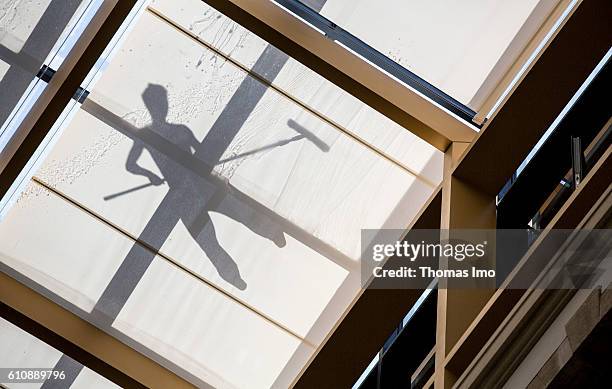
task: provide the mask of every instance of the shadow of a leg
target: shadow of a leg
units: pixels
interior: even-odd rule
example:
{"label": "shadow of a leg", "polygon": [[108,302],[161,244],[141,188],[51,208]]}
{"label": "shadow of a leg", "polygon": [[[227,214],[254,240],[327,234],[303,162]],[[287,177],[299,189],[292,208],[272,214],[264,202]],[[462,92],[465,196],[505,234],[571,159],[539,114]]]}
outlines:
{"label": "shadow of a leg", "polygon": [[259,206],[259,210],[256,204],[246,204],[240,200],[231,195],[227,195],[224,202],[218,207],[215,210],[245,226],[252,232],[257,235],[269,240],[275,244],[278,248],[286,246],[286,240],[281,226],[276,223],[264,214],[264,206]]}
{"label": "shadow of a leg", "polygon": [[199,218],[204,217],[208,219],[203,228],[187,227],[192,237],[198,244],[208,257],[220,276],[227,282],[231,284],[235,287],[241,290],[246,290],[247,284],[241,277],[237,264],[219,243],[214,226],[206,211]]}
{"label": "shadow of a leg", "polygon": [[147,244],[147,248],[141,243],[135,242],[102,294],[92,312],[92,317],[95,317],[98,323],[110,327],[133,292],[145,274],[147,270],[179,219],[176,213],[176,207],[182,197],[182,193],[175,191],[170,191],[166,197],[159,205],[144,229],[138,237],[138,241]]}

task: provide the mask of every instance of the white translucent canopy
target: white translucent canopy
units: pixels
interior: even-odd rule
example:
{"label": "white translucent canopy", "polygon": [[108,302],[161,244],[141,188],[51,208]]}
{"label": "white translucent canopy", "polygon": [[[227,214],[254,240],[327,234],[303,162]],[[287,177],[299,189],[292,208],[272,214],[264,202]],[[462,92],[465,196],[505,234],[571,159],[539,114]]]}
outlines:
{"label": "white translucent canopy", "polygon": [[[477,110],[485,95],[499,82],[519,53],[529,42],[543,21],[560,0],[471,0],[467,1],[445,0],[326,0],[319,13],[366,43],[459,101]],[[318,0],[305,0],[305,4],[322,3]]]}
{"label": "white translucent canopy", "polygon": [[0,257],[3,262],[53,293],[57,300],[110,333],[126,337],[140,349],[160,355],[162,364],[202,387],[237,388],[289,387],[360,292],[361,229],[406,228],[441,181],[444,154],[199,1],[159,0],[143,12],[79,110],[70,121],[25,192],[0,225]]}

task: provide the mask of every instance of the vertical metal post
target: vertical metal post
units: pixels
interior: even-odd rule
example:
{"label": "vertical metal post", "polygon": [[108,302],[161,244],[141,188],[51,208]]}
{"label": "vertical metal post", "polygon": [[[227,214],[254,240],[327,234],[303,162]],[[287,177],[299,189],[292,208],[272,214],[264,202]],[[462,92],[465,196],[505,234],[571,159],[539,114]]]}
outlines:
{"label": "vertical metal post", "polygon": [[581,144],[581,138],[572,136],[571,141],[572,168],[573,184],[573,188],[576,189],[580,184],[583,178],[584,172],[584,155]]}

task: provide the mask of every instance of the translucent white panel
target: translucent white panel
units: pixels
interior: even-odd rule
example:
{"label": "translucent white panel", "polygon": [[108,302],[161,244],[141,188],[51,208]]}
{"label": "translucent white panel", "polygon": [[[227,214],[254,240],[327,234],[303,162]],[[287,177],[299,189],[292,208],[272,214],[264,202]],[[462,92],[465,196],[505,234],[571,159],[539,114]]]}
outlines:
{"label": "translucent white panel", "polygon": [[84,310],[90,312],[132,245],[130,241],[103,224],[97,222],[90,216],[49,192],[37,184],[31,183],[0,225],[0,258],[2,262]]}
{"label": "translucent white panel", "polygon": [[73,17],[77,10],[81,11],[89,0],[2,0],[0,4],[0,44],[16,53],[25,53],[38,59],[43,60],[65,27],[73,25],[76,21]]}
{"label": "translucent white panel", "polygon": [[[325,115],[348,131],[394,159],[432,185],[437,185],[441,180],[443,156],[441,152],[378,112],[292,58],[285,56],[282,68],[278,74],[260,66],[253,66],[268,44],[257,36],[201,1],[193,0],[182,2],[179,8],[171,0],[154,0],[151,5],[156,11],[171,18],[176,23],[196,34],[204,41],[257,73],[295,98]],[[201,55],[202,66],[218,62],[217,56]]]}
{"label": "translucent white panel", "polygon": [[[145,188],[111,199],[105,197],[146,183],[147,179],[126,170],[126,161],[134,142],[118,131],[126,129],[120,125],[114,128],[102,122],[114,114],[105,112],[98,118],[82,111],[76,115],[38,174],[44,180],[113,223],[211,280],[304,336],[346,276],[347,270],[320,254],[321,247],[303,241],[310,235],[292,236],[281,223],[268,217],[260,204],[244,195],[237,198],[229,192],[226,183],[208,172],[195,159],[182,166],[175,150],[181,151],[181,144],[169,143],[174,149],[155,152],[160,145],[150,145],[137,163],[167,179],[171,183]],[[121,67],[122,59],[120,55],[105,75],[128,78],[142,82],[142,89],[146,89],[149,82],[114,67],[116,62]],[[199,124],[206,121],[206,115],[198,115],[190,126],[200,139],[209,128]],[[169,125],[158,129],[170,141],[179,141],[169,131],[180,131],[182,127]],[[194,44],[165,26],[160,27],[188,46]],[[153,63],[151,79],[161,82],[167,73],[157,71]],[[227,266],[237,266],[241,280],[232,279],[231,270],[222,271]],[[122,100],[131,105],[142,105],[142,96],[136,95],[132,101]],[[155,233],[143,235],[146,226]],[[143,66],[139,73],[149,76]],[[99,85],[106,85],[104,77]],[[211,202],[213,196],[222,197]],[[121,93],[122,99],[130,95]],[[126,116],[121,112],[116,112],[118,116]],[[133,87],[127,85],[126,92]]]}
{"label": "translucent white panel", "polygon": [[[313,134],[329,147],[329,151],[325,152],[309,142],[296,142],[250,160],[244,160],[237,166],[223,167],[232,173],[230,183],[305,230],[356,260],[360,257],[360,232],[362,228],[387,226],[406,227],[433,189],[405,171],[374,153],[297,106],[286,103],[281,96],[269,91],[264,95],[247,123],[254,126],[244,128],[240,135],[250,138],[246,150],[261,148],[267,143],[273,143],[295,136],[293,130],[307,131]],[[394,215],[401,215],[403,220],[399,225],[387,220]],[[230,155],[243,139],[239,137],[230,146]],[[409,200],[403,198],[409,190],[411,195]]]}
{"label": "translucent white panel", "polygon": [[[62,355],[62,353],[5,320],[0,317],[0,367],[5,368],[19,368],[23,369],[32,368],[53,368]],[[13,384],[9,386],[21,389],[40,388],[41,383],[23,384]]]}
{"label": "translucent white panel", "polygon": [[216,388],[269,388],[300,343],[298,339],[231,300],[163,260],[155,259],[114,324],[120,330],[198,377]]}
{"label": "translucent white panel", "polygon": [[[157,156],[172,164],[172,175],[183,180],[184,186],[169,190],[167,185],[149,187],[107,200],[108,195],[146,184],[146,179],[126,171],[125,162],[133,143],[129,138],[82,110],[76,115],[38,174],[44,180],[121,228],[136,236],[225,289],[230,291],[300,334],[305,335],[348,272],[316,251],[320,247],[310,247],[283,230],[283,225],[267,216],[262,206],[245,202],[224,188],[225,184],[212,176],[202,178],[197,172],[185,168],[172,161],[171,156]],[[224,279],[217,269],[228,265],[235,263],[246,286],[244,292],[238,289],[235,280],[228,276]],[[159,172],[153,159],[145,153],[138,164]],[[210,200],[215,194],[216,188],[220,189],[219,200],[211,204]],[[156,233],[141,235],[146,226]]]}
{"label": "translucent white panel", "polygon": [[[205,3],[198,0],[183,0],[178,7],[172,0],[152,0],[150,4],[151,8],[170,18],[174,22],[195,34],[205,42],[211,45],[220,51],[236,59],[247,68],[252,68],[266,48],[268,43]],[[200,66],[213,66],[220,60],[203,52],[198,62]]]}
{"label": "translucent white panel", "polygon": [[[114,324],[117,329],[173,362],[217,387],[230,387],[223,382],[231,382],[238,387],[268,387],[285,365],[301,341],[293,335],[166,261],[158,258],[151,265]],[[121,235],[108,236],[103,230],[108,228],[67,202],[45,191],[31,187],[22,200],[12,210],[0,226],[3,238],[1,242],[3,262],[69,301],[78,305],[78,299],[85,300],[80,295],[107,272],[98,265],[103,261],[112,262],[107,253],[118,259],[124,258],[125,251],[111,249],[120,245]],[[37,269],[25,267],[20,262],[26,262],[34,256],[23,252],[23,246],[34,247],[41,262],[33,264]],[[77,377],[77,383],[102,384],[92,377]],[[75,239],[81,239],[92,252],[86,253]],[[74,273],[82,278],[81,284],[69,279]],[[62,252],[69,260],[78,257],[81,261],[67,261],[56,253]],[[19,261],[5,255],[7,251],[18,256]],[[40,229],[36,228],[31,221],[40,219]],[[38,212],[38,218],[20,211]],[[87,236],[97,239],[101,244],[96,246]],[[41,241],[37,236],[49,238]],[[55,360],[48,363],[51,367]]]}
{"label": "translucent white panel", "polygon": [[53,0],[35,1],[31,0],[27,1],[17,0],[5,0],[0,3],[0,33],[2,38],[0,40],[5,47],[15,52],[19,52],[23,47],[25,42],[36,27],[48,6]]}
{"label": "translucent white panel", "polygon": [[10,68],[9,64],[5,62],[0,60],[0,78],[1,80]]}
{"label": "translucent white panel", "polygon": [[468,1],[452,0],[388,0],[382,1],[360,0],[327,0],[320,13],[357,37],[463,103],[468,104],[536,6],[540,0],[509,1],[505,0],[472,0]]}
{"label": "translucent white panel", "polygon": [[[180,260],[185,265],[203,275],[220,287],[227,289],[242,300],[303,337],[307,336],[309,331],[346,277],[349,271],[317,251],[320,247],[308,246],[301,235],[294,236],[282,233],[282,226],[261,214],[257,208],[253,208],[228,194],[221,202],[218,207],[209,211],[209,225],[194,239],[184,223],[178,223],[162,247],[162,251]],[[242,291],[227,287],[227,283],[217,272],[212,263],[219,260],[219,253],[222,249],[228,254],[224,261],[235,261],[246,288]],[[210,249],[214,239],[219,244],[218,248]],[[216,239],[211,238],[211,230],[215,233]]]}
{"label": "translucent white panel", "polygon": [[[74,382],[70,383],[65,380],[71,379],[71,372],[64,371],[65,377],[63,381],[56,382],[72,389],[111,389],[120,387],[86,367],[82,367],[79,363],[65,356],[62,358],[62,353],[54,348],[9,322],[0,318],[0,363],[1,368],[37,369],[41,368],[48,369],[58,368],[57,364],[60,358],[68,360],[73,363],[75,369],[80,370]],[[42,387],[43,383],[11,383],[6,387],[18,389],[36,389]],[[63,368],[59,367],[58,372]]]}
{"label": "translucent white panel", "polygon": [[[367,227],[405,227],[431,192],[430,187],[270,89],[254,102],[246,98],[237,102],[230,97],[239,89],[235,80],[248,83],[240,89],[257,90],[261,85],[230,64],[194,69],[184,67],[202,50],[199,44],[185,37],[153,16],[145,14],[92,93],[91,97],[112,95],[113,99],[99,99],[102,109],[78,113],[37,175],[88,208],[190,268],[304,337],[348,273],[346,256],[359,258],[360,229]],[[145,140],[142,154],[134,164],[126,162],[138,133],[158,136],[157,140]],[[143,168],[167,180],[163,184],[129,191],[149,182],[145,175],[132,173]],[[151,125],[151,117],[159,114],[166,98],[169,102],[169,116]],[[240,122],[225,112],[232,109],[240,116],[250,103],[253,111]],[[226,266],[238,269],[240,280],[232,277]],[[308,134],[311,141],[301,138],[301,134]]]}

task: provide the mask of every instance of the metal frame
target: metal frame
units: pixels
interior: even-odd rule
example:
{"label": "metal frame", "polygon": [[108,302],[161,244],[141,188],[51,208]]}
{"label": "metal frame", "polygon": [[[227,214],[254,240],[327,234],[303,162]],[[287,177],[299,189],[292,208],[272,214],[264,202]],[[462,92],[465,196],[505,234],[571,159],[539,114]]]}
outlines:
{"label": "metal frame", "polygon": [[[552,124],[569,101],[609,50],[612,37],[612,27],[603,21],[610,14],[600,10],[607,9],[603,0],[582,1],[556,33],[554,38],[525,75],[493,117],[485,123],[476,140],[471,144],[454,169],[453,174],[465,179],[486,193],[496,195],[524,160],[531,150]],[[560,66],[572,58],[572,66]]]}
{"label": "metal frame", "polygon": [[[495,226],[495,197],[508,178],[513,173],[608,50],[611,35],[607,15],[600,10],[605,9],[605,0],[595,0],[581,3],[542,53],[493,118],[485,124],[473,144],[454,143],[447,153],[445,183],[432,196],[435,200],[425,205],[412,228],[418,228],[424,224],[431,226],[435,218],[443,225],[456,228],[474,227],[479,220],[490,226]],[[297,382],[295,388],[330,387],[348,387],[352,384],[378,350],[401,316],[395,308],[406,303],[398,297],[400,291],[386,291],[366,290],[354,304],[336,330],[323,346]],[[453,290],[438,299],[440,317],[435,372],[424,387],[450,388],[462,372],[457,366],[465,366],[473,359],[483,343],[522,295],[519,290],[498,290],[492,299],[490,293],[467,295]],[[570,221],[583,216],[586,209],[575,201],[559,215],[559,228],[572,228]],[[593,204],[593,190],[589,191],[582,187],[580,198],[582,204]],[[376,317],[376,327],[364,327],[364,319]],[[559,66],[569,57],[573,59],[573,66]],[[451,310],[453,305],[461,307],[461,312]],[[378,343],[370,344],[371,337],[379,339]],[[347,363],[337,364],[338,359],[342,359]],[[584,41],[584,36],[590,36],[588,43]]]}
{"label": "metal frame", "polygon": [[[513,371],[557,315],[577,290],[546,289],[537,278],[533,288],[526,291],[503,289],[498,291],[465,333],[458,346],[446,357],[446,366],[459,365],[463,367],[462,371],[455,372],[458,387],[486,387],[496,383],[504,382]],[[508,278],[519,277],[520,272],[527,268],[530,257],[537,257],[539,247],[546,245],[547,234],[556,228],[589,229],[601,228],[601,222],[607,221],[612,201],[612,188],[609,183],[609,172],[607,168],[612,160],[612,146],[610,146],[585,179],[564,205],[554,219],[550,228],[543,233]],[[477,331],[478,325],[494,317],[498,320],[485,334]],[[474,347],[474,342],[478,342],[477,354],[466,358],[465,349]],[[515,299],[510,305],[507,297],[513,293]],[[548,272],[544,279],[551,280]]]}
{"label": "metal frame", "polygon": [[[470,142],[477,136],[477,127],[469,123],[389,73],[380,69],[362,56],[356,54],[349,48],[331,39],[318,29],[299,18],[275,2],[252,0],[202,0],[321,75],[388,117],[440,150],[444,152],[451,142]],[[337,29],[329,27],[335,38],[342,36],[349,41],[353,41]],[[318,22],[329,26],[330,22],[317,18]]]}
{"label": "metal frame", "polygon": [[363,57],[370,62],[421,93],[467,122],[472,122],[476,112],[418,76],[391,59],[323,16],[297,0],[274,0],[274,1],[323,32],[326,37],[343,45]]}
{"label": "metal frame", "polygon": [[498,110],[503,101],[520,82],[548,45],[582,0],[540,0],[536,6],[489,74],[468,105],[477,108],[477,114],[472,121],[481,124]]}

